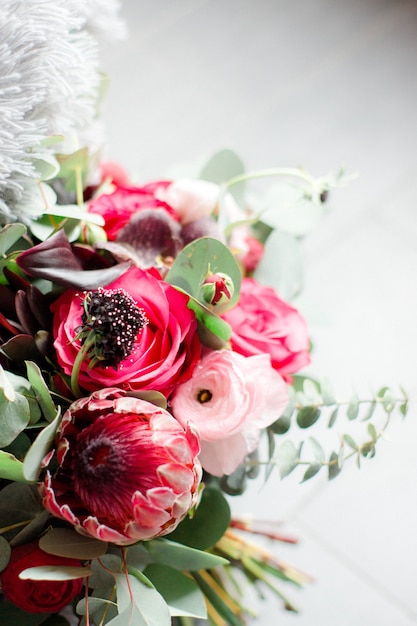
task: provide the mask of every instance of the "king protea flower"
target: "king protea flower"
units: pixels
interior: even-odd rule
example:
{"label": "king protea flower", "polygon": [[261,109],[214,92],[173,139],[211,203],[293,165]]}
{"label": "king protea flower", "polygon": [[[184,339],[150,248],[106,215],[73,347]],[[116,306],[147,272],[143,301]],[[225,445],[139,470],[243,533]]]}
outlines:
{"label": "king protea flower", "polygon": [[[53,475],[49,470],[40,489],[44,506],[54,515],[71,523],[81,532],[102,540],[127,546],[140,540],[148,540],[171,532],[185,516],[195,503],[202,472],[197,456],[200,450],[198,437],[188,425],[185,430],[167,411],[146,401],[127,396],[121,390],[110,388],[98,391],[73,403],[64,415],[56,441],[56,459],[58,468]],[[49,454],[45,460],[47,465],[51,459]]]}

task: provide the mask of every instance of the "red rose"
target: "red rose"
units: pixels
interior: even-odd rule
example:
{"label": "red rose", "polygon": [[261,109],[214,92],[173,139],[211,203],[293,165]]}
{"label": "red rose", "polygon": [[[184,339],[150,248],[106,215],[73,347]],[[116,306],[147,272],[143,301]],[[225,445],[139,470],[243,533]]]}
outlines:
{"label": "red rose", "polygon": [[156,272],[148,272],[137,267],[133,267],[105,288],[87,292],[65,291],[53,304],[51,308],[54,316],[53,327],[57,359],[65,374],[70,375],[74,372],[80,387],[92,391],[111,386],[128,390],[153,389],[168,395],[175,385],[188,379],[200,355],[200,346],[195,315],[187,306],[188,296],[156,277]]}
{"label": "red rose", "polygon": [[30,613],[55,613],[60,611],[80,593],[83,585],[83,578],[60,581],[47,581],[23,580],[19,578],[19,574],[24,570],[30,567],[49,565],[60,566],[75,566],[79,567],[83,564],[79,560],[59,557],[47,553],[40,549],[35,541],[12,549],[11,558],[8,565],[0,575],[0,580],[3,594],[10,601],[21,609]]}
{"label": "red rose", "polygon": [[123,227],[127,225],[134,214],[141,210],[147,209],[160,208],[164,209],[171,217],[178,220],[178,217],[171,206],[157,197],[158,190],[163,190],[171,183],[168,181],[157,181],[141,187],[119,186],[116,190],[109,194],[103,194],[89,203],[88,208],[89,212],[96,213],[102,216],[105,221],[104,229],[106,232],[109,240],[115,240],[119,232]]}
{"label": "red rose", "polygon": [[235,307],[222,316],[232,327],[231,343],[233,350],[245,356],[266,353],[270,354],[272,366],[283,376],[288,380],[289,376],[310,363],[309,344],[309,336],[306,322],[297,309],[280,299],[273,288],[261,285],[253,278],[244,278],[241,287],[240,301]]}

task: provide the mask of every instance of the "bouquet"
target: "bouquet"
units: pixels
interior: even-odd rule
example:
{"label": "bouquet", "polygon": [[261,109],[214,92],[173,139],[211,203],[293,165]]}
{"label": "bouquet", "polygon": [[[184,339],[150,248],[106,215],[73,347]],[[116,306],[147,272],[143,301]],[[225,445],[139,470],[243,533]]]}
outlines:
{"label": "bouquet", "polygon": [[[329,192],[346,181],[341,172],[316,178],[299,168],[280,168],[248,173],[233,150],[221,150],[208,161],[197,178],[165,178],[136,185],[119,165],[104,160],[87,137],[81,148],[70,148],[67,139],[75,129],[80,137],[93,119],[76,114],[63,135],[56,132],[58,114],[48,127],[42,101],[43,126],[29,127],[36,115],[22,111],[14,159],[4,159],[1,179],[0,372],[0,547],[1,623],[32,626],[148,624],[187,626],[199,618],[217,626],[243,624],[252,611],[244,602],[245,586],[255,584],[272,588],[287,609],[294,609],[285,592],[285,585],[304,585],[309,576],[284,563],[248,538],[248,533],[263,530],[233,516],[233,498],[242,494],[250,480],[263,481],[278,473],[281,478],[301,469],[301,482],[326,471],[330,480],[340,474],[346,460],[372,458],[394,410],[406,415],[408,394],[383,386],[365,401],[353,396],[346,402],[338,401],[328,381],[307,374],[313,353],[307,323],[295,304],[301,285],[300,241],[327,211]],[[55,18],[60,12],[69,50],[85,55],[86,44],[95,42],[90,16],[83,14],[80,3],[54,3]],[[344,413],[350,423],[365,421],[365,430],[360,439],[344,426],[335,446],[328,451],[320,440],[303,434],[321,419],[338,426]],[[18,9],[16,30],[5,33],[9,42],[32,15],[23,2],[9,2],[9,8]],[[43,4],[45,30],[54,23],[47,3]],[[22,78],[20,98],[31,100],[27,84]],[[18,57],[22,64],[35,49],[29,46]],[[15,94],[5,87],[1,93],[3,101]],[[291,540],[271,531],[266,532],[276,540]],[[10,77],[10,68],[2,67],[3,78]]]}

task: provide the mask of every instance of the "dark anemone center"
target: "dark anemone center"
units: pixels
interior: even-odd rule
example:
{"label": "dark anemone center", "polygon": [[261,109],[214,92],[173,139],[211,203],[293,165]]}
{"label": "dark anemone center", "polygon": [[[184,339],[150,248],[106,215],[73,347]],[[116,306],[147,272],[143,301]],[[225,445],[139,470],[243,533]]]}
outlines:
{"label": "dark anemone center", "polygon": [[138,333],[148,322],[145,312],[139,307],[131,296],[123,290],[99,289],[93,292],[87,292],[83,301],[82,327],[79,336],[82,344],[93,335],[94,339],[93,344],[89,352],[93,366],[98,364],[102,367],[112,367],[117,370],[118,365],[130,355],[133,350]]}
{"label": "dark anemone center", "polygon": [[200,389],[198,392],[197,396],[197,400],[202,404],[208,402],[212,399],[212,394],[210,390],[206,389]]}

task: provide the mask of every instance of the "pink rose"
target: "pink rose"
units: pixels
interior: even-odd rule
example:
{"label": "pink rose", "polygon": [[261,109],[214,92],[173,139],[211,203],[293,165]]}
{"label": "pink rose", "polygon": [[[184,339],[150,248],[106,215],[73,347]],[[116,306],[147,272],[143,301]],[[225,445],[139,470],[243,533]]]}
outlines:
{"label": "pink rose", "polygon": [[190,380],[177,387],[170,401],[172,412],[182,425],[193,422],[199,433],[201,441],[201,451],[200,458],[203,468],[211,474],[218,476],[231,474],[258,445],[261,431],[280,417],[288,401],[287,388],[282,378],[271,366],[269,356],[265,354],[247,358],[228,350],[210,351],[203,357],[195,369]]}
{"label": "pink rose", "polygon": [[307,325],[299,311],[280,298],[272,287],[264,286],[251,278],[244,278],[242,282],[239,304],[222,316],[232,327],[231,343],[233,350],[247,356],[266,353],[270,355],[272,367],[289,381],[291,375],[310,363],[309,347],[310,343]]}
{"label": "pink rose", "polygon": [[158,390],[168,395],[175,385],[188,379],[200,355],[200,346],[195,315],[187,306],[189,297],[156,277],[156,272],[148,272],[133,266],[119,278],[105,288],[87,292],[66,291],[52,304],[54,343],[58,362],[67,376],[77,371],[78,384],[81,388],[91,391],[110,386],[132,390],[149,389]]}
{"label": "pink rose", "polygon": [[27,568],[41,566],[74,566],[79,567],[83,564],[79,560],[55,556],[47,553],[39,548],[37,542],[31,542],[12,548],[10,562],[0,576],[1,589],[6,598],[18,607],[30,613],[55,613],[60,611],[76,597],[81,591],[84,580],[80,578],[60,581],[23,579],[19,578],[20,573]]}
{"label": "pink rose", "polygon": [[[127,546],[140,540],[147,540],[172,532],[195,503],[202,472],[198,459],[199,439],[189,425],[185,429],[166,411],[148,402],[127,396],[118,389],[103,389],[73,403],[65,413],[56,440],[56,456],[40,490],[45,509],[72,524],[81,532],[101,540]],[[50,463],[52,455],[48,455],[43,462]]]}

